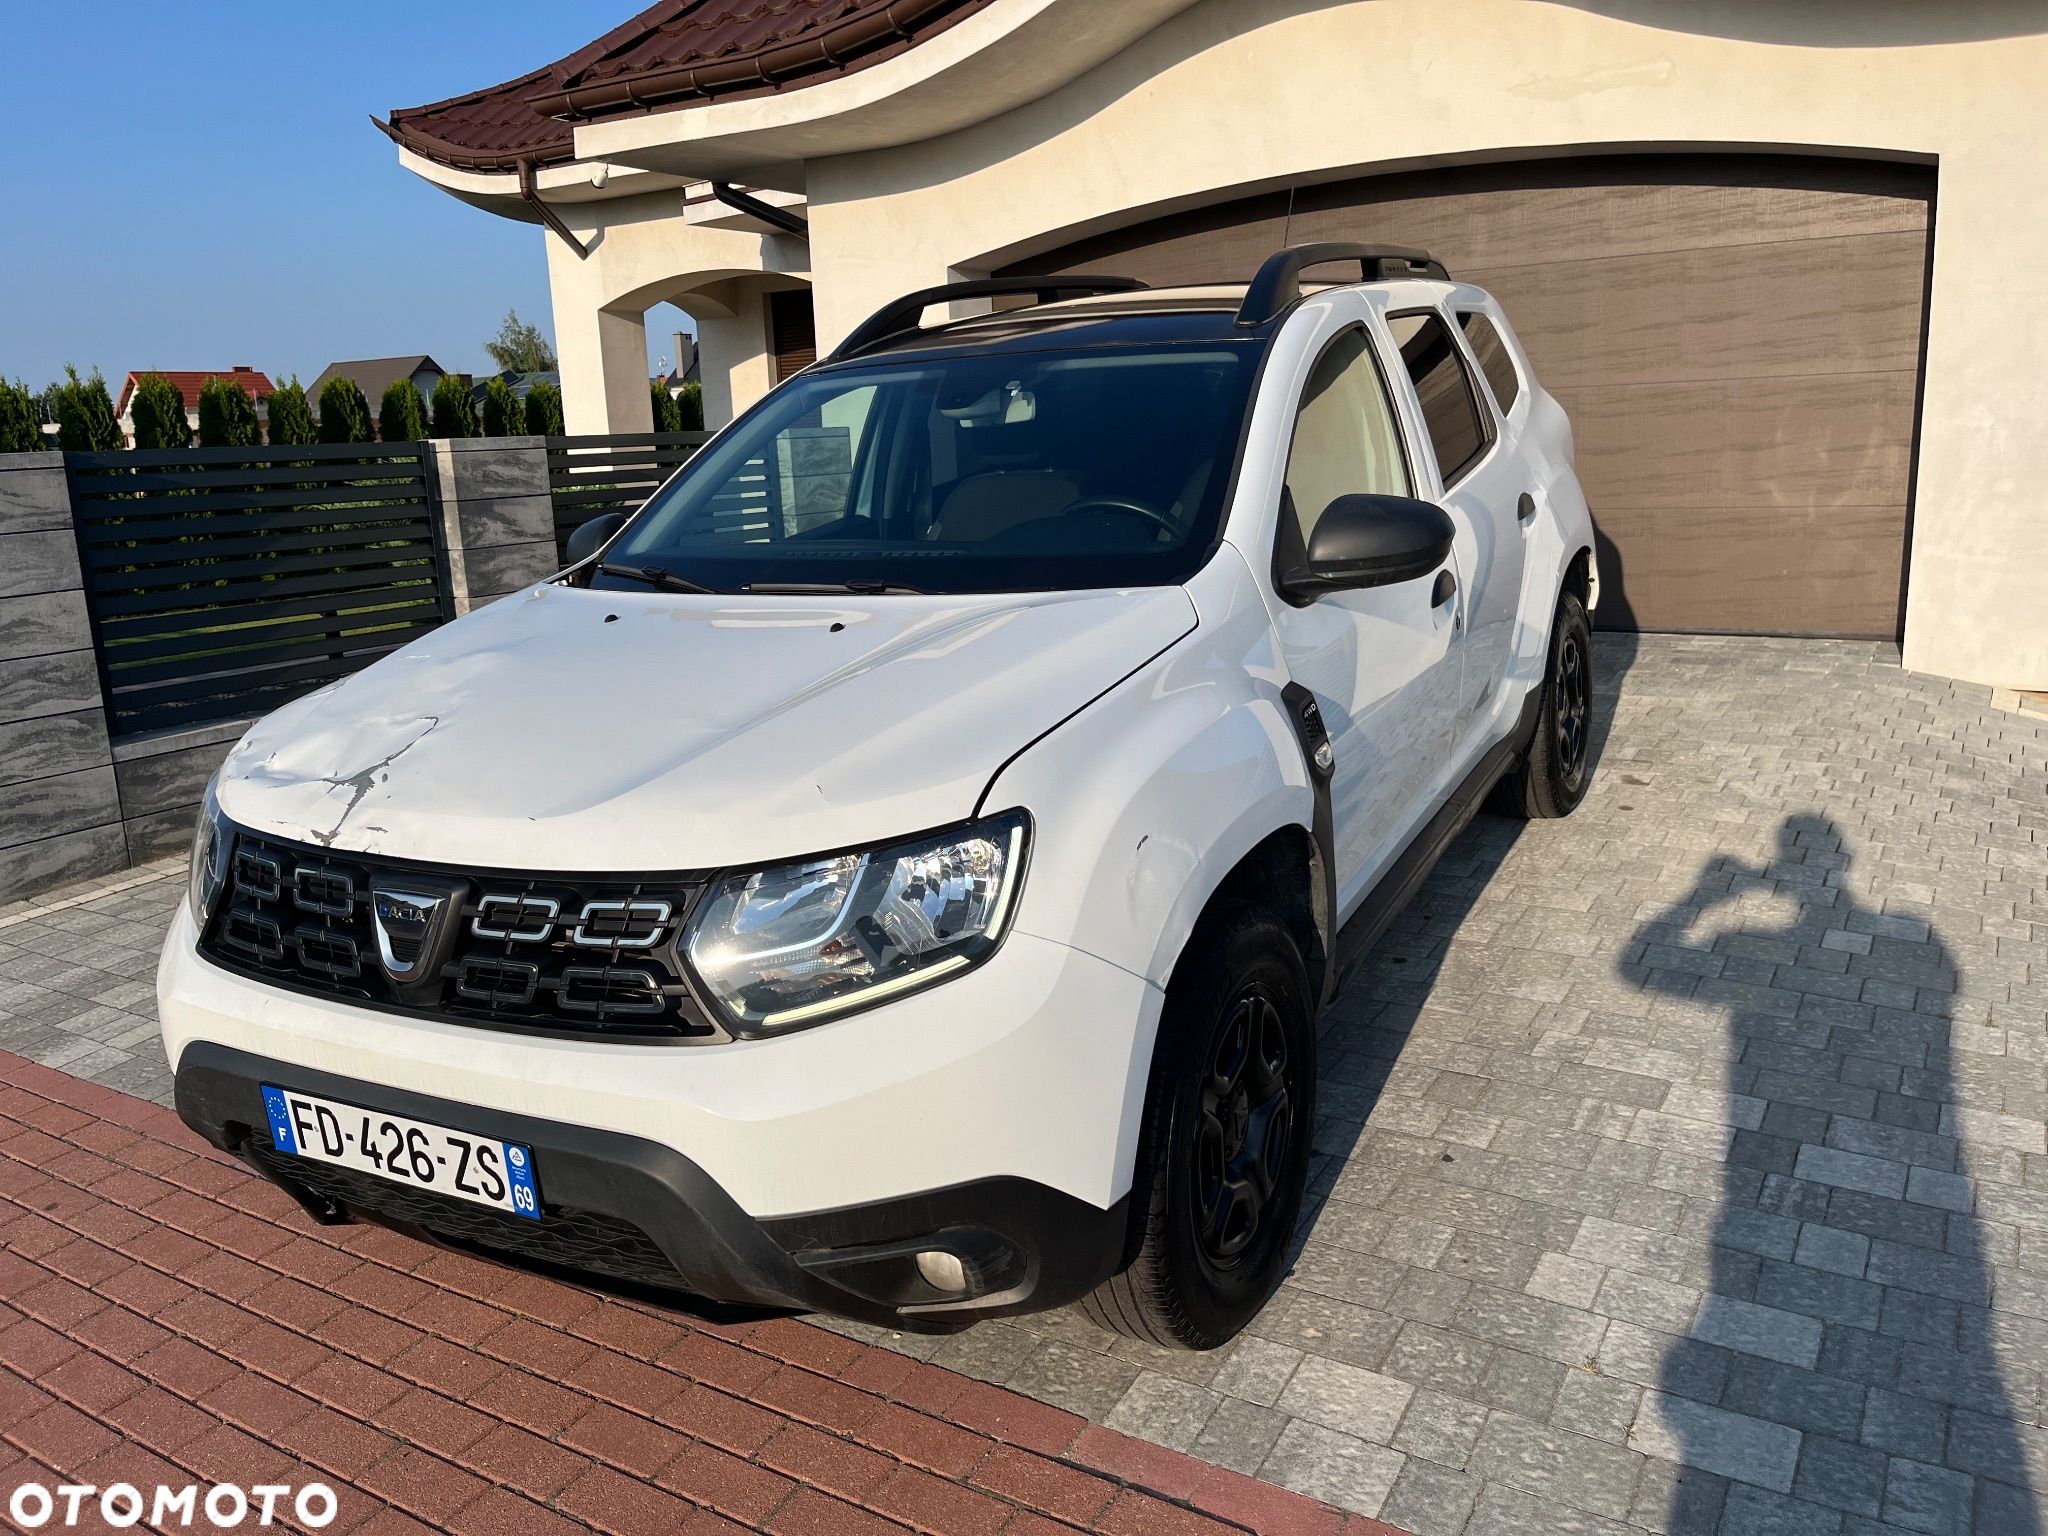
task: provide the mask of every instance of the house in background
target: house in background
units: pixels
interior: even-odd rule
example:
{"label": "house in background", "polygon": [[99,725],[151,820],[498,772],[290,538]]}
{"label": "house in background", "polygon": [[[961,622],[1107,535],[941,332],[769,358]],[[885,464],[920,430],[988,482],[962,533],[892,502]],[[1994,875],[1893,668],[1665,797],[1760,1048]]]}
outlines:
{"label": "house in background", "polygon": [[665,385],[672,397],[678,394],[686,384],[701,383],[700,359],[695,338],[687,332],[672,332],[671,365],[666,373],[653,381]]}
{"label": "house in background", "polygon": [[155,369],[134,370],[126,374],[116,403],[115,412],[126,446],[134,445],[134,426],[131,407],[134,394],[140,380],[152,373],[161,374],[172,382],[182,394],[189,429],[196,435],[198,427],[198,401],[200,390],[208,379],[229,378],[240,383],[253,399],[259,423],[267,423],[267,403],[275,387],[265,373],[241,364],[231,368],[199,371]]}
{"label": "house in background", "polygon": [[2048,688],[2048,530],[2038,488],[2048,479],[2047,288],[2014,277],[2037,269],[2048,210],[2039,146],[2048,132],[2048,9],[2039,4],[1597,0],[1525,6],[1481,0],[799,0],[768,7],[660,0],[583,49],[507,82],[390,115],[399,164],[473,206],[532,224],[547,253],[567,426],[574,434],[646,430],[646,311],[671,302],[697,321],[707,425],[719,426],[886,302],[952,278],[1111,272],[1158,285],[1243,281],[1280,245],[1335,240],[1420,246],[1500,297],[1543,382],[1571,412],[1578,469],[1599,523],[1603,627],[1900,639],[1909,668],[2022,688]]}
{"label": "house in background", "polygon": [[560,385],[560,374],[557,370],[518,372],[509,370],[494,374],[477,376],[472,379],[469,390],[472,406],[480,416],[488,386],[493,379],[502,379],[510,388],[515,398],[523,402],[530,390],[538,384]]}
{"label": "house in background", "polygon": [[320,390],[332,379],[339,377],[352,380],[364,396],[374,414],[387,387],[396,380],[409,378],[424,400],[430,401],[435,387],[449,372],[427,355],[412,355],[333,362],[324,369],[306,390],[308,400],[317,413]]}

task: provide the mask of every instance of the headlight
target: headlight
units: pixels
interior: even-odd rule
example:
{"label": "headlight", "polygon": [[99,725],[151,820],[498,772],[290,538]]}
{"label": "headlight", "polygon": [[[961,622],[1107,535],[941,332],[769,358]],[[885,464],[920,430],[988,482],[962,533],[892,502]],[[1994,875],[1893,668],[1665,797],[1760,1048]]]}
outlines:
{"label": "headlight", "polygon": [[207,784],[194,833],[188,876],[188,899],[195,924],[203,930],[209,921],[226,880],[233,839],[231,830],[220,813],[216,790],[218,779],[217,773]]}
{"label": "headlight", "polygon": [[903,843],[721,877],[701,904],[686,947],[694,969],[721,1008],[745,1032],[771,1032],[813,1022],[959,974],[987,956],[1000,940],[1022,877],[1029,823],[1026,813],[1016,811]]}

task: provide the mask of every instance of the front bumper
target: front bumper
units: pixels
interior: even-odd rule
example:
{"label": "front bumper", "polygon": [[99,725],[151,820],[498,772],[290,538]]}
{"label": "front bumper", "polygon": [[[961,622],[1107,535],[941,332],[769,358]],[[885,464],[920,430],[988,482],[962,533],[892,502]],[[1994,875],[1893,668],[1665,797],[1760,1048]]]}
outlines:
{"label": "front bumper", "polygon": [[[633,1137],[457,1103],[200,1043],[186,1049],[175,1076],[180,1118],[214,1144],[243,1158],[324,1221],[363,1215],[529,1267],[576,1271],[608,1280],[727,1303],[824,1311],[912,1331],[952,1331],[980,1318],[1059,1306],[1084,1294],[1119,1267],[1128,1230],[1126,1202],[1101,1210],[1028,1180],[1000,1177],[856,1207],[756,1221],[692,1161],[670,1148]],[[545,1207],[538,1222],[278,1153],[268,1140],[261,1085],[268,1082],[532,1147]],[[919,1275],[914,1255],[937,1248],[961,1259],[972,1286],[964,1299],[937,1290]]]}
{"label": "front bumper", "polygon": [[[387,1013],[276,989],[215,967],[198,953],[189,914],[180,908],[159,967],[159,1009],[183,1118],[204,1136],[244,1157],[312,1204],[360,1210],[511,1257],[661,1284],[715,1300],[820,1309],[913,1329],[956,1326],[975,1317],[1053,1307],[1084,1293],[1120,1262],[1143,1081],[1162,994],[1139,978],[1081,952],[1016,932],[988,964],[928,991],[781,1039],[699,1047],[547,1039]],[[258,1084],[265,1081],[534,1146],[557,1236],[583,1243],[551,1254],[533,1252],[533,1231],[497,1231],[482,1208],[399,1190],[440,1208],[392,1210],[390,1190],[345,1188],[268,1150]],[[953,1249],[990,1285],[950,1313],[917,1310],[945,1302],[903,1280],[918,1246]],[[636,1273],[600,1261],[615,1238],[640,1253]]]}

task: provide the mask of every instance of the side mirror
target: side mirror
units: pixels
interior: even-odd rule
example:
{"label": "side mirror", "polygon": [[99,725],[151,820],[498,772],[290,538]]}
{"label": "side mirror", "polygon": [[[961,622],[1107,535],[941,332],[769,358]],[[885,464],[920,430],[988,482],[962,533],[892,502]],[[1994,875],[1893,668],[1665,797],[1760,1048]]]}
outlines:
{"label": "side mirror", "polygon": [[1393,495],[1353,494],[1334,499],[1315,525],[1302,565],[1282,573],[1278,584],[1284,596],[1302,605],[1327,592],[1374,587],[1421,578],[1440,568],[1450,555],[1456,530],[1448,514],[1436,504]]}
{"label": "side mirror", "polygon": [[579,565],[593,556],[611,540],[627,521],[625,513],[612,512],[593,517],[577,528],[570,536],[566,545],[566,558],[569,566]]}

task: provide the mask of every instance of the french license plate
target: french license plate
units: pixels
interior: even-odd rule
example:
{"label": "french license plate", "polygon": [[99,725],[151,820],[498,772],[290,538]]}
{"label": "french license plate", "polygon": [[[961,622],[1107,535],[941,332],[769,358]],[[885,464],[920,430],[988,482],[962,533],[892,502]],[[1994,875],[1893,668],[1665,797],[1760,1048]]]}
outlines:
{"label": "french license plate", "polygon": [[278,1151],[355,1170],[398,1184],[452,1196],[538,1220],[540,1209],[531,1151],[525,1145],[472,1135],[400,1116],[331,1101],[269,1085],[262,1085],[271,1138]]}

